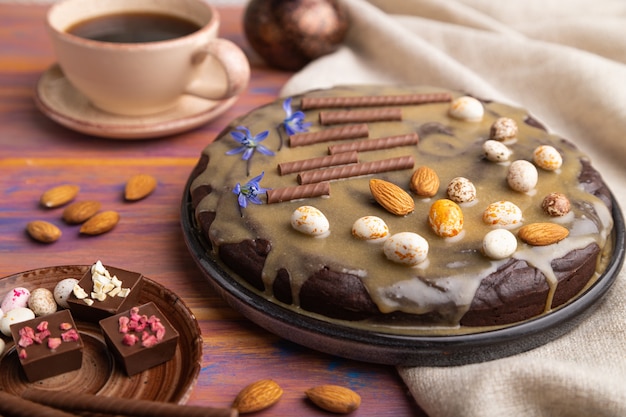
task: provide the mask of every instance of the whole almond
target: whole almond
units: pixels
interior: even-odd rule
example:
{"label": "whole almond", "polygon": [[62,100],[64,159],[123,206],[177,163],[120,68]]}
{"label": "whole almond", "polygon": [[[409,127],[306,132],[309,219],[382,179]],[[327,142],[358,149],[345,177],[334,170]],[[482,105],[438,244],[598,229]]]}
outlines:
{"label": "whole almond", "polygon": [[28,223],[26,229],[27,233],[34,239],[40,242],[47,243],[51,243],[57,241],[61,237],[62,233],[60,229],[55,225],[46,221],[39,220],[35,220]]}
{"label": "whole almond", "polygon": [[70,184],[66,184],[57,186],[46,191],[41,195],[40,200],[41,205],[48,208],[53,208],[61,206],[73,200],[79,192],[80,188],[78,185]]}
{"label": "whole almond", "polygon": [[426,166],[422,166],[415,171],[412,176],[410,182],[410,189],[417,195],[425,197],[432,197],[437,193],[440,185],[440,181],[438,176],[434,170]]}
{"label": "whole almond", "polygon": [[142,199],[146,197],[154,191],[157,185],[157,180],[153,176],[146,174],[138,174],[131,177],[127,182],[125,187],[124,198],[129,201],[134,201]]}
{"label": "whole almond", "polygon": [[521,240],[528,244],[535,246],[544,246],[559,242],[569,235],[568,229],[560,225],[553,223],[533,223],[524,226],[519,230],[518,235]]}
{"label": "whole almond", "polygon": [[408,193],[398,186],[392,183],[378,179],[372,179],[369,183],[371,193],[375,200],[388,211],[393,214],[401,216],[414,212],[415,204],[412,197]]}
{"label": "whole almond", "polygon": [[250,384],[240,391],[232,404],[232,408],[236,409],[240,414],[256,412],[269,407],[276,403],[281,398],[283,391],[281,387],[274,381],[270,379],[263,379]]}
{"label": "whole almond", "polygon": [[321,385],[305,391],[306,396],[315,404],[322,409],[335,413],[346,414],[354,411],[360,406],[361,398],[358,394],[351,389],[335,385]]}
{"label": "whole almond", "polygon": [[120,216],[117,212],[113,211],[105,211],[96,214],[87,220],[80,228],[80,233],[90,235],[98,235],[109,231],[114,228],[119,221]]}
{"label": "whole almond", "polygon": [[77,224],[82,223],[90,218],[97,213],[101,206],[101,202],[89,200],[85,201],[75,202],[67,206],[64,210],[62,216],[63,220],[67,223],[72,224]]}

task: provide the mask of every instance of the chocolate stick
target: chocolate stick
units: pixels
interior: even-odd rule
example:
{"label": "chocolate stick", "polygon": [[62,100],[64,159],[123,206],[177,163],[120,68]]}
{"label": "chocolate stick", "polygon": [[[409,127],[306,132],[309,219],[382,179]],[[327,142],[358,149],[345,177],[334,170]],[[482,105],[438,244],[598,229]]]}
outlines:
{"label": "chocolate stick", "polygon": [[355,124],[357,125],[340,126],[342,127],[331,128],[320,131],[314,132],[298,133],[289,137],[291,147],[311,145],[322,142],[346,139],[352,139],[366,137],[369,135],[369,129],[367,124]]}
{"label": "chocolate stick", "polygon": [[[235,417],[239,414],[236,410],[228,408],[215,408],[195,406],[180,405],[172,403],[118,397],[114,398],[83,393],[66,392],[56,391],[52,392],[35,388],[29,388],[22,394],[23,398],[60,409],[71,410],[77,412],[88,412],[139,417]],[[39,415],[38,412],[30,415]]]}
{"label": "chocolate stick", "polygon": [[339,154],[320,157],[300,160],[285,162],[279,164],[278,169],[280,176],[296,172],[300,172],[309,170],[358,162],[358,155],[356,151],[351,152],[346,152]]}
{"label": "chocolate stick", "polygon": [[307,198],[326,196],[330,195],[330,182],[317,182],[319,183],[301,185],[281,188],[273,189],[267,191],[267,200],[268,204],[271,204],[289,201]]}
{"label": "chocolate stick", "polygon": [[349,110],[327,111],[323,111],[319,113],[319,120],[321,125],[326,125],[352,123],[363,123],[389,121],[402,121],[402,109],[395,107],[387,107],[383,108],[360,110]]}
{"label": "chocolate stick", "polygon": [[298,174],[298,184],[310,184],[320,182],[354,177],[384,172],[407,169],[414,167],[414,159],[411,155],[400,157],[359,163],[304,172]]}
{"label": "chocolate stick", "polygon": [[74,414],[70,414],[63,411],[23,399],[18,396],[10,394],[4,391],[0,391],[0,415],[10,417],[31,417],[35,416],[40,417],[78,417]]}
{"label": "chocolate stick", "polygon": [[418,134],[413,132],[405,135],[392,136],[374,139],[361,140],[329,146],[328,149],[329,154],[337,156],[347,152],[360,152],[380,150],[403,146],[417,145],[419,141],[419,137]]}
{"label": "chocolate stick", "polygon": [[411,105],[451,101],[452,97],[450,93],[414,93],[416,94],[394,95],[368,96],[334,97],[303,97],[301,101],[301,109],[304,110],[324,108],[357,107],[383,106],[402,105]]}

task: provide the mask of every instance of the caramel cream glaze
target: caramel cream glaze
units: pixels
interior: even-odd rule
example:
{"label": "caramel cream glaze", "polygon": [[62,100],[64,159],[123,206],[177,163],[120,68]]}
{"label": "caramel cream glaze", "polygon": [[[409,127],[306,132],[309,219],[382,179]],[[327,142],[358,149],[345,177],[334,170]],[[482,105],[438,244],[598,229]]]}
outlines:
{"label": "caramel cream glaze", "polygon": [[[284,119],[283,100],[277,100],[233,121],[217,140],[205,148],[203,154],[209,158],[208,167],[191,183],[191,190],[208,183],[213,189],[196,207],[196,212],[209,211],[217,213],[208,235],[216,253],[222,244],[260,238],[269,240],[272,247],[263,269],[264,286],[269,290],[279,268],[286,268],[290,274],[295,310],[307,314],[297,307],[299,287],[313,273],[325,267],[359,276],[381,312],[400,311],[417,315],[437,310],[449,318],[453,327],[469,307],[480,281],[508,260],[491,260],[481,253],[482,238],[494,227],[482,222],[482,213],[490,203],[506,199],[514,203],[524,212],[522,225],[537,222],[557,222],[569,229],[569,236],[561,242],[543,247],[532,247],[518,240],[518,248],[513,257],[524,260],[544,273],[553,293],[556,281],[549,261],[595,242],[603,249],[607,245],[612,225],[611,213],[601,200],[583,190],[578,181],[583,154],[568,142],[548,133],[535,123],[528,123],[529,114],[524,110],[493,102],[483,102],[485,110],[482,121],[476,122],[458,120],[448,116],[449,102],[401,106],[403,121],[369,122],[369,139],[419,132],[419,145],[399,147],[389,150],[358,153],[361,162],[413,154],[415,166],[411,169],[333,181],[329,196],[272,204],[251,204],[240,213],[233,188],[264,172],[260,185],[265,188],[277,188],[297,185],[297,174],[279,175],[278,163],[328,155],[328,146],[350,140],[291,148],[283,132],[284,146],[279,150],[281,141],[280,126]],[[351,235],[352,225],[359,217],[372,215],[380,217],[387,223],[391,234],[406,231],[418,233],[429,242],[428,259],[414,268],[387,261],[381,244],[359,240]],[[412,193],[416,210],[405,216],[392,215],[374,201],[369,188],[369,179],[378,178],[392,182],[409,192],[409,181],[414,170],[423,165],[434,169],[442,182],[437,195],[431,198],[421,198]],[[449,181],[458,175],[470,179],[477,189],[476,201],[460,204],[464,217],[463,233],[453,238],[438,237],[428,226],[429,207],[438,199],[447,198],[446,188]],[[554,146],[563,157],[563,166],[557,171],[544,171],[538,167],[539,177],[537,187],[529,193],[514,192],[506,182],[508,164],[517,159],[532,161],[533,150],[542,143]],[[517,140],[507,145],[513,152],[508,162],[494,163],[485,159],[481,144],[488,139],[491,125],[500,115],[516,120],[519,130]],[[276,153],[274,157],[255,152],[251,160],[249,177],[241,154],[225,155],[228,151],[240,145],[229,135],[237,126],[245,126],[255,135],[268,129],[269,137],[261,143]],[[330,224],[330,234],[323,238],[315,238],[296,231],[289,225],[292,212],[301,205],[314,206],[323,212]],[[392,95],[448,91],[427,87],[353,86],[308,92],[306,96]],[[551,218],[542,212],[541,199],[551,192],[561,192],[568,196],[572,204],[572,212],[561,218]],[[319,124],[318,114],[321,110],[305,110],[305,121],[314,123],[308,131],[313,132],[330,128]],[[293,112],[299,109],[300,97],[293,97]],[[264,296],[269,300],[280,304],[267,289]],[[454,99],[463,94],[450,91]]]}

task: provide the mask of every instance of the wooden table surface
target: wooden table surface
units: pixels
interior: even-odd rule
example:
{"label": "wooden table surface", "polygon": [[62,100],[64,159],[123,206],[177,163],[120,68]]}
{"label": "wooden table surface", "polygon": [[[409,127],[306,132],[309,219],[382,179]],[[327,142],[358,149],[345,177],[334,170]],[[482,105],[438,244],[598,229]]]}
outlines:
{"label": "wooden table surface", "polygon": [[[247,45],[241,26],[242,8],[221,8],[222,36],[239,44],[250,58],[252,69],[251,85],[231,109],[213,121],[192,131],[160,139],[142,140],[117,140],[92,137],[63,128],[38,111],[33,100],[34,89],[41,74],[54,63],[52,48],[44,28],[47,6],[0,4],[0,191],[2,195],[0,210],[0,277],[46,266],[73,264],[89,264],[99,259],[108,264],[142,273],[177,293],[192,310],[199,322],[204,343],[202,369],[196,386],[189,399],[188,404],[227,407],[240,389],[258,379],[273,378],[284,388],[284,396],[273,408],[255,414],[261,416],[328,416],[303,398],[305,389],[322,384],[338,384],[352,388],[362,396],[362,406],[352,416],[395,416],[424,415],[412,398],[393,367],[362,363],[316,352],[279,338],[250,322],[223,302],[202,277],[185,245],[180,224],[180,205],[185,183],[202,150],[231,119],[276,98],[281,87],[291,74],[266,67]],[[62,209],[43,209],[39,204],[40,194],[47,189],[63,183],[79,184],[81,198],[100,200],[105,208],[119,211],[122,219],[113,231],[96,237],[80,237],[76,226],[65,225],[61,220]],[[150,174],[158,178],[158,188],[146,200],[126,204],[121,197],[125,181],[137,172]],[[59,225],[64,235],[54,244],[41,244],[31,240],[25,232],[26,223],[36,219],[47,220]]]}

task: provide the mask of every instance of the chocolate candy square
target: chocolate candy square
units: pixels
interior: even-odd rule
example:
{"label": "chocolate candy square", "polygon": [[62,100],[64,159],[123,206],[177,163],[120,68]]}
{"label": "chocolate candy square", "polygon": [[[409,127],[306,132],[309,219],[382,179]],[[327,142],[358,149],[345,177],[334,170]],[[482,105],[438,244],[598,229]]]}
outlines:
{"label": "chocolate candy square", "polygon": [[12,325],[11,330],[19,359],[27,379],[31,382],[37,381],[64,373],[79,369],[82,365],[83,351],[83,343],[71,314],[70,310],[62,310],[53,314],[39,317]]}
{"label": "chocolate candy square", "polygon": [[[84,292],[85,298],[78,298],[75,291],[70,294],[67,301],[74,317],[79,320],[96,323],[100,320],[126,310],[138,304],[143,282],[142,274],[107,266],[105,267],[98,263],[93,266],[83,276],[77,284]],[[93,273],[95,265],[99,265],[98,271],[106,270],[111,278],[118,278],[111,283],[105,284],[105,288],[97,288],[96,279]]]}
{"label": "chocolate candy square", "polygon": [[173,358],[179,337],[178,333],[154,303],[150,302],[102,320],[99,323],[104,335],[107,344],[128,375],[131,376],[168,361]]}

